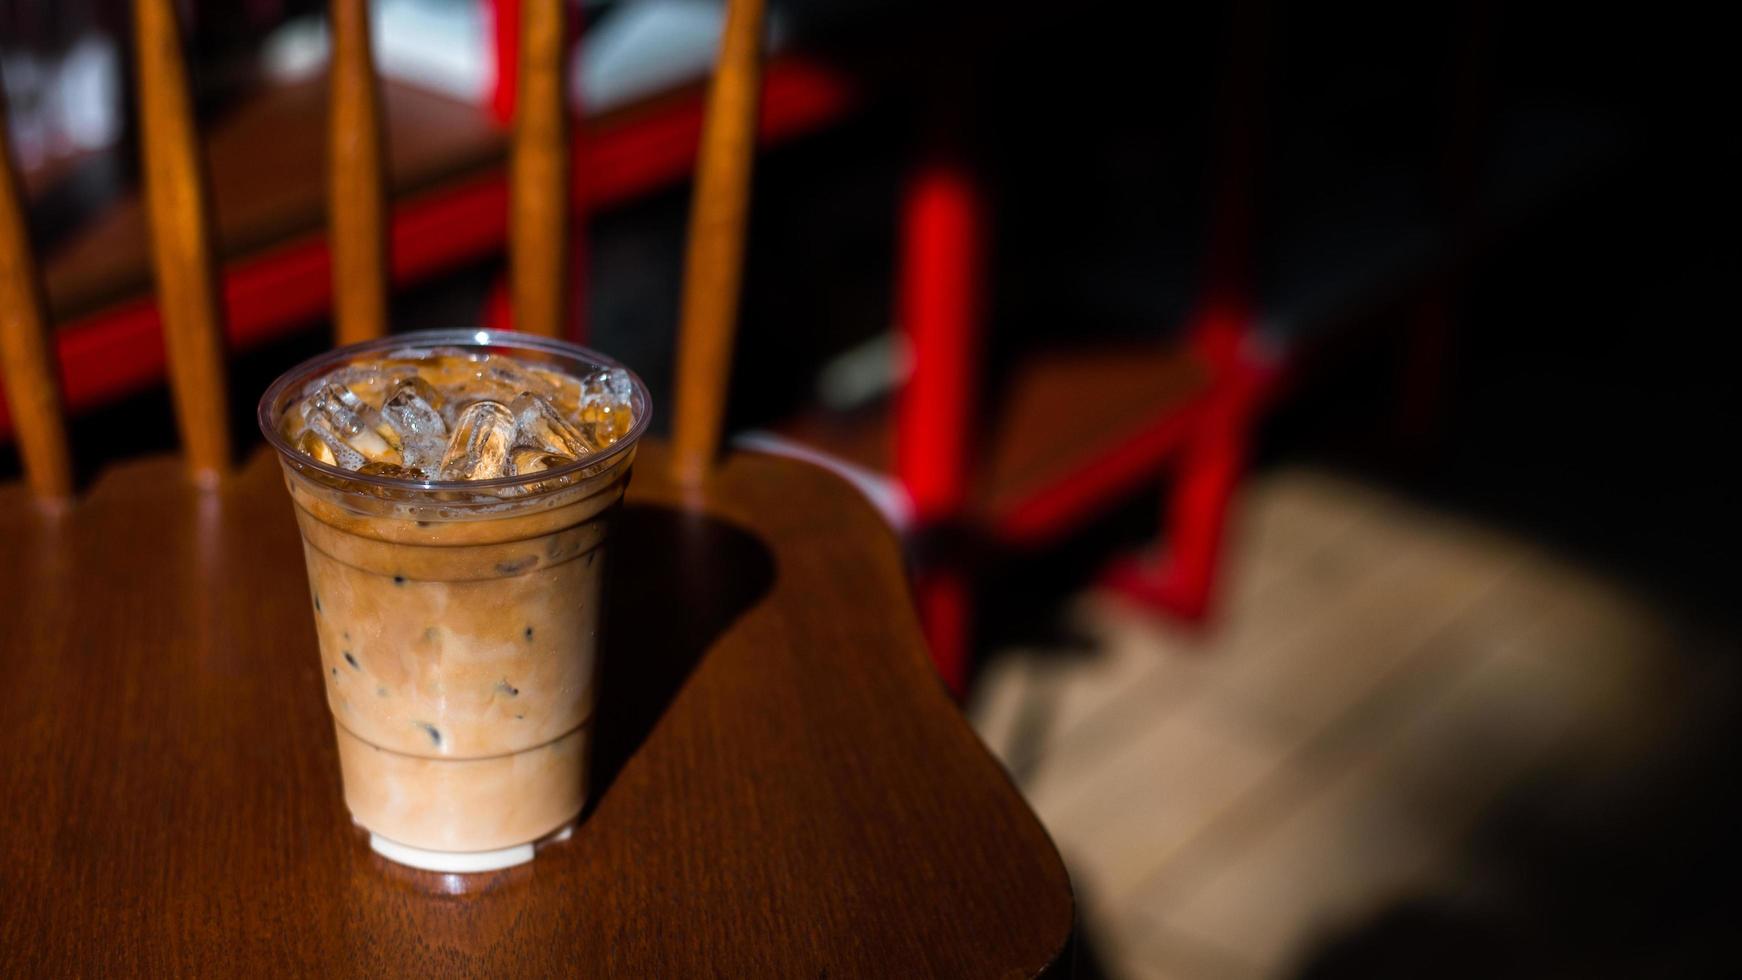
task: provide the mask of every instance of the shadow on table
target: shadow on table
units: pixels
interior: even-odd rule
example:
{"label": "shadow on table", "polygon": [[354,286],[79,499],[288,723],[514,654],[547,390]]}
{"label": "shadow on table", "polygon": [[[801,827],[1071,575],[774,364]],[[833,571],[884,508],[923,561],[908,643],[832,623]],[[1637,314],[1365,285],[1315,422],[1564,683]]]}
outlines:
{"label": "shadow on table", "polygon": [[589,815],[658,721],[708,647],[771,589],[775,568],[772,554],[760,540],[740,527],[701,513],[644,504],[625,504],[614,522],[609,547],[592,784],[586,811]]}

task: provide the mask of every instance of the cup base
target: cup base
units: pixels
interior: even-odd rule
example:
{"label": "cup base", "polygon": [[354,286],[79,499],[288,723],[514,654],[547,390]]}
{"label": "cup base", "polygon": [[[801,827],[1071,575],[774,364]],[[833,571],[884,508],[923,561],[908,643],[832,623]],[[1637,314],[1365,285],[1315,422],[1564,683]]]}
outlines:
{"label": "cup base", "polygon": [[386,838],[376,833],[370,832],[370,847],[376,853],[393,862],[422,870],[447,873],[479,873],[500,870],[530,862],[535,856],[538,845],[563,841],[571,836],[574,827],[570,824],[537,841],[494,850],[462,852],[429,850],[410,846]]}

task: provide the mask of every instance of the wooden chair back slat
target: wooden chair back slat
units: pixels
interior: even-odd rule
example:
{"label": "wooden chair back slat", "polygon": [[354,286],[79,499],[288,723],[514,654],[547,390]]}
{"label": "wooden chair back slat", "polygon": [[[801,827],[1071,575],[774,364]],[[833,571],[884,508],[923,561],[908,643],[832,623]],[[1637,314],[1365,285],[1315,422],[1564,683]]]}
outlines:
{"label": "wooden chair back slat", "polygon": [[389,275],[388,246],[389,209],[386,203],[381,101],[372,53],[367,0],[332,0],[329,6],[332,47],[330,70],[329,153],[329,239],[332,261],[335,338],[340,345],[381,337],[387,332]]}
{"label": "wooden chair back slat", "polygon": [[203,158],[196,134],[179,23],[173,0],[133,0],[134,36],[142,138],[142,165],[154,271],[172,394],[187,463],[198,481],[209,482],[228,467],[230,452],[222,315],[214,274],[211,214]]}
{"label": "wooden chair back slat", "polygon": [[709,93],[690,216],[678,338],[672,464],[673,476],[682,484],[694,484],[705,475],[718,450],[736,325],[759,95],[763,0],[729,0],[719,56]]}
{"label": "wooden chair back slat", "polygon": [[38,268],[31,250],[22,193],[10,148],[4,97],[0,95],[0,370],[26,475],[33,492],[42,499],[60,499],[71,494],[72,483],[69,447],[60,390]]}
{"label": "wooden chair back slat", "polygon": [[553,337],[565,335],[568,318],[569,210],[570,155],[566,93],[565,0],[524,0],[518,5],[521,30],[515,116],[510,163],[510,269],[514,324],[520,330]]}
{"label": "wooden chair back slat", "polygon": [[[217,286],[210,203],[174,0],[133,0],[145,202],[172,394],[188,465],[197,476],[210,478],[226,469],[230,460],[223,317]],[[719,448],[737,316],[759,95],[763,0],[728,0],[719,59],[708,96],[689,225],[679,326],[672,472],[686,484],[705,475]],[[517,107],[510,166],[512,297],[517,328],[550,336],[563,335],[568,321],[570,154],[565,66],[565,4],[559,0],[528,0],[522,4]],[[330,134],[330,220],[336,329],[341,344],[385,334],[389,275],[381,99],[371,54],[366,0],[330,0],[333,47]],[[67,441],[34,260],[31,256],[14,174],[7,168],[0,190],[0,354],[31,482],[45,496],[65,495],[71,485]]]}

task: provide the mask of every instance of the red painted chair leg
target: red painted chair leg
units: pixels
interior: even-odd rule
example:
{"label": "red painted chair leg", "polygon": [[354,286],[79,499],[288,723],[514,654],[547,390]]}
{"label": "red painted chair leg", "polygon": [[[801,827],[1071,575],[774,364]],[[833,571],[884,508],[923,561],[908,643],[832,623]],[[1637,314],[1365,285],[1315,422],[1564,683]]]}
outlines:
{"label": "red painted chair leg", "polygon": [[520,26],[520,0],[484,0],[485,13],[490,26],[494,65],[490,94],[491,115],[497,123],[505,128],[512,125],[515,108]]}
{"label": "red painted chair leg", "polygon": [[947,163],[921,168],[908,182],[901,211],[898,316],[912,360],[911,372],[896,397],[896,474],[912,500],[916,520],[923,526],[956,517],[965,500],[971,453],[980,307],[980,258],[984,232],[978,190],[963,170]]}
{"label": "red painted chair leg", "polygon": [[1255,340],[1250,319],[1240,307],[1220,303],[1211,305],[1194,329],[1194,342],[1220,375],[1194,433],[1180,456],[1165,507],[1162,544],[1155,555],[1115,560],[1103,574],[1102,585],[1144,606],[1191,620],[1203,619],[1211,609],[1228,508],[1247,459],[1251,429],[1265,400],[1273,392],[1281,371]]}
{"label": "red painted chair leg", "polygon": [[965,576],[954,570],[935,568],[916,572],[914,584],[915,602],[935,665],[948,690],[959,700],[964,696],[970,667],[971,637],[971,600],[969,584]]}
{"label": "red painted chair leg", "polygon": [[[966,502],[972,450],[985,219],[978,188],[967,171],[949,162],[935,162],[917,170],[907,183],[900,215],[897,310],[912,362],[912,371],[895,398],[895,473],[912,503],[915,526],[920,532],[956,520]],[[956,697],[963,695],[970,666],[969,585],[963,572],[939,566],[935,560],[915,570],[915,600],[939,673]]]}
{"label": "red painted chair leg", "polygon": [[491,286],[485,301],[482,316],[484,328],[493,331],[505,331],[514,329],[514,322],[512,296],[506,272],[498,274]]}
{"label": "red painted chair leg", "polygon": [[1219,562],[1227,510],[1246,456],[1246,436],[1242,425],[1205,433],[1182,455],[1167,501],[1162,546],[1153,554],[1116,559],[1103,574],[1103,586],[1146,607],[1191,620],[1202,619],[1209,610]]}
{"label": "red painted chair leg", "polygon": [[1227,508],[1245,460],[1248,428],[1271,368],[1247,362],[1254,333],[1247,287],[1251,271],[1251,247],[1262,101],[1267,12],[1263,3],[1235,3],[1231,43],[1218,101],[1221,126],[1210,238],[1206,254],[1207,288],[1203,306],[1189,333],[1195,348],[1213,365],[1218,378],[1197,432],[1182,454],[1165,508],[1162,549],[1155,556],[1119,559],[1104,572],[1102,584],[1142,605],[1188,619],[1202,619],[1210,608]]}

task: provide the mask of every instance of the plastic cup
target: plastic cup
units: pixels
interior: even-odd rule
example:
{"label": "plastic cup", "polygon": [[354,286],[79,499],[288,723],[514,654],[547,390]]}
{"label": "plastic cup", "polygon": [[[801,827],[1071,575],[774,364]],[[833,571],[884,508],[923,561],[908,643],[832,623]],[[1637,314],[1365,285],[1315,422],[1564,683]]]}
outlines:
{"label": "plastic cup", "polygon": [[403,334],[334,350],[292,368],[267,390],[258,408],[260,428],[278,452],[302,537],[327,699],[334,721],[345,800],[355,822],[370,832],[373,849],[394,861],[438,871],[482,871],[530,861],[539,840],[568,833],[586,800],[605,548],[610,520],[627,487],[637,443],[650,415],[647,389],[633,374],[633,427],[606,451],[534,475],[468,482],[407,481],[352,473],[296,452],[279,429],[284,414],[295,409],[306,383],[338,368],[413,349],[454,348],[500,354],[579,376],[617,362],[575,344],[509,332],[454,330]]}

